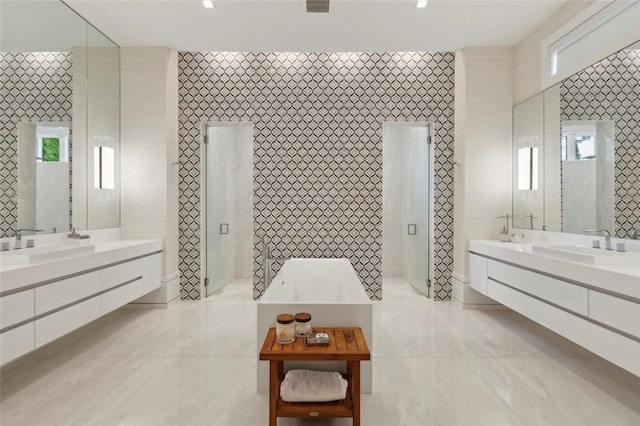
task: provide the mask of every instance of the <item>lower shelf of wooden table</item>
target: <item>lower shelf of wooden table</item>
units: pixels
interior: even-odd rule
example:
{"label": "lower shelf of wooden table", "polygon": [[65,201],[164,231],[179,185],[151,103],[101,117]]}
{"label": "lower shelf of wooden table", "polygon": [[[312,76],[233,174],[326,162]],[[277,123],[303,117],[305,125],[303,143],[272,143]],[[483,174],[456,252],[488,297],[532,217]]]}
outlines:
{"label": "lower shelf of wooden table", "polygon": [[342,400],[329,402],[286,402],[279,398],[276,411],[278,417],[353,417],[353,409],[350,394],[350,389],[347,389],[346,398]]}

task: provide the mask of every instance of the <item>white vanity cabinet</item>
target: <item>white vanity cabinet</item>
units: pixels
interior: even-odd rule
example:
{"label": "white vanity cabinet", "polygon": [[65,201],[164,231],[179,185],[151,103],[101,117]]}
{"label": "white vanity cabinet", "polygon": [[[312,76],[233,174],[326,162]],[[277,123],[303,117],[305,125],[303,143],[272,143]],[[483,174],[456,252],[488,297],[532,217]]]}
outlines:
{"label": "white vanity cabinet", "polygon": [[488,266],[488,262],[487,258],[471,253],[469,255],[469,260],[470,266],[469,270],[470,278],[470,287],[482,294],[486,295],[488,290],[488,284],[487,280],[488,272],[487,270]]}
{"label": "white vanity cabinet", "polygon": [[526,296],[522,293],[512,288],[492,279],[488,279],[488,287],[487,296],[499,302],[517,312],[524,314],[526,310]]}
{"label": "white vanity cabinet", "polygon": [[28,319],[34,316],[34,295],[35,289],[25,290],[25,291],[5,296],[0,298],[0,326],[3,328],[7,327]]}
{"label": "white vanity cabinet", "polygon": [[[469,275],[471,288],[495,300],[634,374],[640,376],[640,300],[636,294],[625,294],[618,291],[620,287],[608,288],[606,283],[635,282],[640,283],[640,278],[633,275],[629,277],[613,276],[606,280],[601,279],[588,281],[584,277],[591,274],[595,275],[611,272],[569,262],[563,268],[559,260],[550,261],[523,249],[510,250],[508,245],[501,246],[492,242],[472,241],[470,245]],[[584,275],[576,277],[576,270]]]}
{"label": "white vanity cabinet", "polygon": [[636,337],[640,338],[640,304],[595,291],[589,291],[589,317],[599,322],[623,331]]}
{"label": "white vanity cabinet", "polygon": [[49,284],[40,286],[35,288],[35,315],[41,315],[72,304],[100,292],[100,271],[94,271],[65,279],[62,279]]}
{"label": "white vanity cabinet", "polygon": [[35,336],[35,322],[30,322],[7,331],[0,334],[0,360],[3,364],[19,357],[35,349],[34,334]]}
{"label": "white vanity cabinet", "polygon": [[500,283],[508,283],[510,287],[514,288],[521,291],[525,290],[528,277],[526,271],[514,266],[493,260],[488,260],[488,278]]}
{"label": "white vanity cabinet", "polygon": [[538,273],[527,271],[527,284],[524,290],[528,293],[555,305],[584,316],[588,316],[589,304],[589,292],[587,288]]}
{"label": "white vanity cabinet", "polygon": [[[161,283],[161,240],[153,240],[126,244],[121,251],[116,243],[112,249],[85,255],[81,260],[67,259],[67,263],[50,262],[18,270],[2,271],[3,286],[0,295],[0,364],[5,364],[84,325],[160,287]],[[40,269],[52,271],[46,279],[28,281],[30,277],[47,276]]]}
{"label": "white vanity cabinet", "polygon": [[100,307],[100,297],[97,296],[90,299],[72,305],[66,308],[59,310],[35,320],[35,347],[37,348],[46,344],[96,319],[101,316]]}

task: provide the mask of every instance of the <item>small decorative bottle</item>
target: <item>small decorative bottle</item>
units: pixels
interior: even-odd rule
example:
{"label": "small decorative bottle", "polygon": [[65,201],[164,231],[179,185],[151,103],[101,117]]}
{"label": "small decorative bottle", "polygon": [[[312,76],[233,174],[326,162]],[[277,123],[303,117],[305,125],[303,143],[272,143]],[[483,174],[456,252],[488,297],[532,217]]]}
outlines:
{"label": "small decorative bottle", "polygon": [[287,344],[295,342],[295,333],[294,316],[289,314],[281,314],[277,316],[276,331],[276,339],[278,343],[283,344]]}
{"label": "small decorative bottle", "polygon": [[294,318],[295,318],[295,335],[298,337],[304,337],[310,334],[312,330],[311,321],[311,314],[307,313],[297,313]]}

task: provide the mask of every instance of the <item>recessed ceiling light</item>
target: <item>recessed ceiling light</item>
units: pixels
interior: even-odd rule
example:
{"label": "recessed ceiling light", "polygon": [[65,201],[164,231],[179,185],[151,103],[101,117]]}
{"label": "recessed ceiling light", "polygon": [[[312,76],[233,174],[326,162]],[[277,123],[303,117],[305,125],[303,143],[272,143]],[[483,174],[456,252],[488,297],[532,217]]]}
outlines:
{"label": "recessed ceiling light", "polygon": [[428,0],[418,0],[417,3],[416,7],[419,8],[425,8],[427,6]]}
{"label": "recessed ceiling light", "polygon": [[205,8],[214,8],[213,2],[210,0],[203,0],[202,2]]}

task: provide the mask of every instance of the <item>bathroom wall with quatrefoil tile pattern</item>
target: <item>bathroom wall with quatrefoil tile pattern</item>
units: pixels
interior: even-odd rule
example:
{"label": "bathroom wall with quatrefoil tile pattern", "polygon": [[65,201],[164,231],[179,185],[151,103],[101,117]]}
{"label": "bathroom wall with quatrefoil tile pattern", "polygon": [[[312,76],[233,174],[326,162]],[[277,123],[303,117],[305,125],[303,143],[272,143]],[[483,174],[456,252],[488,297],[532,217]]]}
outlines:
{"label": "bathroom wall with quatrefoil tile pattern", "polygon": [[453,238],[454,53],[215,53],[181,52],[179,59],[180,251],[181,296],[184,300],[200,298],[200,234],[200,150],[203,122],[252,122],[254,127],[254,263],[254,298],[263,293],[260,239],[265,237],[275,255],[283,257],[345,257],[350,259],[371,299],[382,299],[382,247],[382,123],[428,121],[434,124],[434,261],[433,294],[436,300],[450,299]]}
{"label": "bathroom wall with quatrefoil tile pattern", "polygon": [[0,223],[0,237],[13,236],[17,227],[17,153],[18,149],[17,124],[21,122],[72,122],[72,54],[68,52],[24,52],[22,53],[0,53],[0,112],[0,155],[0,215],[3,219]]}
{"label": "bathroom wall with quatrefoil tile pattern", "polygon": [[580,121],[610,120],[614,122],[615,146],[615,235],[620,238],[628,238],[640,225],[640,138],[640,106],[638,102],[640,75],[640,51],[629,48],[616,53],[562,81],[560,88],[561,110],[561,120]]}

